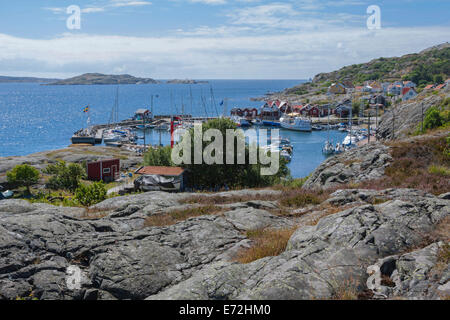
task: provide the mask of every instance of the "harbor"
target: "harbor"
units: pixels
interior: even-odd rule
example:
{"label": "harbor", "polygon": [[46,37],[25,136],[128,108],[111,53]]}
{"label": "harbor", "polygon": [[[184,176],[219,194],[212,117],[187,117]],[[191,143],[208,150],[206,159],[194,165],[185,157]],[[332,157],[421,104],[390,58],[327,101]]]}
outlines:
{"label": "harbor", "polygon": [[[262,108],[244,116],[239,116],[232,110],[229,116],[223,115],[212,117],[193,116],[189,114],[167,115],[153,115],[149,109],[137,109],[132,117],[121,121],[92,125],[75,133],[71,140],[72,144],[78,144],[105,145],[111,147],[117,147],[134,152],[140,157],[150,148],[157,148],[161,146],[172,145],[178,141],[181,134],[198,123],[204,123],[210,120],[220,118],[226,118],[235,122],[237,127],[246,130],[253,128],[257,130],[262,129],[280,129],[280,141],[271,141],[263,148],[267,152],[279,152],[281,158],[285,159],[294,177],[304,177],[305,173],[314,170],[317,165],[328,157],[345,151],[375,140],[376,122],[372,118],[340,117],[331,114],[324,117],[305,117],[300,114],[280,112],[278,117],[264,117],[263,108]],[[90,143],[85,141],[90,139]]]}

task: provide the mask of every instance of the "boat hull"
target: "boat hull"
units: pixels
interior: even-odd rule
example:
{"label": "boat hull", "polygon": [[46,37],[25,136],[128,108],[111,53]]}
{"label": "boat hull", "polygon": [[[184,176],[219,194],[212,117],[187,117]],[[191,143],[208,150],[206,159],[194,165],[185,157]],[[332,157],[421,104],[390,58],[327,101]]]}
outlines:
{"label": "boat hull", "polygon": [[94,145],[96,144],[96,140],[95,137],[83,136],[73,136],[71,139],[72,144],[89,144]]}
{"label": "boat hull", "polygon": [[263,120],[262,122],[264,126],[280,127],[281,127],[280,123],[276,121]]}
{"label": "boat hull", "polygon": [[281,127],[288,130],[303,132],[312,132],[312,130],[310,126],[302,126],[292,125],[284,123],[281,123]]}

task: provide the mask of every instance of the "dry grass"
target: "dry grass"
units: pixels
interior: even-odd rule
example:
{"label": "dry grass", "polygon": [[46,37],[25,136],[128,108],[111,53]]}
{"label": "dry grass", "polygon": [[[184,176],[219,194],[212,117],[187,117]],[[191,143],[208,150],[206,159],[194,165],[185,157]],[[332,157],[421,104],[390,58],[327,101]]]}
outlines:
{"label": "dry grass", "polygon": [[110,210],[101,209],[97,209],[87,208],[81,217],[81,219],[86,220],[97,220],[105,217],[109,215],[110,211]]}
{"label": "dry grass", "polygon": [[214,195],[210,196],[204,195],[196,195],[183,199],[180,203],[191,204],[216,205],[224,204],[228,204],[241,202],[245,202],[253,200],[262,200],[271,201],[278,200],[280,196],[278,195],[267,194],[263,194],[257,193],[258,194],[248,195],[245,194],[241,195],[236,194],[229,196],[224,196]]}
{"label": "dry grass", "polygon": [[296,188],[280,186],[276,186],[276,190],[281,191],[281,194],[265,194],[259,193],[251,195],[246,194],[242,195],[235,194],[230,196],[215,196],[197,195],[189,197],[181,201],[182,203],[191,204],[216,205],[251,201],[253,200],[278,201],[283,206],[289,208],[300,208],[309,205],[317,205],[325,201],[334,190],[307,190],[300,188]]}
{"label": "dry grass", "polygon": [[350,166],[356,163],[361,163],[361,160],[355,159],[351,159],[353,160],[347,160],[342,162],[347,166]]}
{"label": "dry grass", "polygon": [[421,190],[438,195],[450,191],[450,180],[447,175],[450,165],[450,158],[445,151],[448,146],[445,135],[444,137],[427,137],[409,142],[402,141],[391,143],[393,162],[385,171],[385,178],[370,182],[370,188],[379,190],[390,188],[412,188]]}
{"label": "dry grass", "polygon": [[320,214],[314,216],[311,220],[306,223],[306,225],[311,226],[316,226],[319,222],[319,221],[325,217],[344,211],[351,208],[355,207],[356,206],[351,204],[344,206],[335,206],[328,204],[320,206]]}
{"label": "dry grass", "polygon": [[188,219],[194,217],[217,214],[223,211],[223,208],[217,206],[211,205],[207,205],[199,207],[170,211],[159,214],[153,215],[147,218],[144,224],[145,228],[146,227],[169,226]]}
{"label": "dry grass", "polygon": [[243,264],[247,264],[265,257],[273,256],[277,256],[284,252],[287,246],[289,240],[296,229],[295,227],[290,229],[263,229],[248,231],[245,236],[252,240],[253,244],[250,248],[241,250],[236,257],[236,261]]}
{"label": "dry grass", "polygon": [[370,203],[373,205],[378,205],[384,203],[391,200],[388,199],[386,198],[373,197],[375,198],[370,199],[369,202]]}
{"label": "dry grass", "polygon": [[332,298],[332,300],[358,300],[359,298],[359,293],[355,284],[353,280],[349,279],[349,280],[338,282],[333,286],[334,288],[334,294]]}
{"label": "dry grass", "polygon": [[293,196],[284,197],[280,200],[280,204],[283,206],[291,208],[300,208],[305,207],[309,205],[317,205],[323,202],[325,200],[320,198],[322,197],[315,195],[317,194],[312,194],[306,191],[303,192],[305,193],[301,193]]}

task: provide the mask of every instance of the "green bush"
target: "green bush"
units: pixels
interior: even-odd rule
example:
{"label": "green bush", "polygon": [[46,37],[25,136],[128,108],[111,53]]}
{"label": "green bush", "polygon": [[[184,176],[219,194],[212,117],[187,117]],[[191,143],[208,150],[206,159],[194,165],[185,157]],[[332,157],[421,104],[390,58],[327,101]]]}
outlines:
{"label": "green bush", "polygon": [[144,165],[149,166],[174,166],[174,165],[171,159],[171,152],[172,150],[170,146],[165,146],[167,147],[159,147],[156,149],[150,149],[144,156]]}
{"label": "green bush", "polygon": [[[265,176],[261,175],[261,170],[262,166],[258,160],[258,164],[248,164],[250,150],[247,145],[244,150],[246,162],[245,164],[238,164],[238,151],[237,139],[234,139],[234,159],[233,164],[195,164],[194,153],[195,155],[194,145],[194,129],[190,129],[191,147],[191,164],[182,165],[188,170],[188,175],[187,184],[191,187],[209,189],[218,188],[226,186],[230,188],[235,188],[250,187],[248,188],[270,186],[279,183],[281,179],[290,175],[286,160],[280,156],[280,165],[278,173],[272,176]],[[209,121],[202,126],[203,133],[210,129],[215,129],[219,130],[224,138],[222,154],[226,156],[227,152],[226,131],[230,129],[236,129],[236,124],[232,121],[228,119],[215,119]],[[203,141],[202,151],[209,147],[209,142]]]}
{"label": "green bush", "polygon": [[101,202],[105,200],[107,195],[107,191],[105,186],[103,182],[95,182],[94,184],[88,185],[81,184],[75,191],[75,200],[83,206],[88,207],[97,203]]}
{"label": "green bush", "polygon": [[427,110],[424,120],[424,128],[427,129],[432,129],[437,128],[443,125],[443,119],[439,111],[436,107],[431,107],[431,108]]}
{"label": "green bush", "polygon": [[38,182],[40,175],[39,171],[33,167],[26,164],[18,165],[11,170],[12,171],[7,172],[7,180],[11,185],[19,187],[26,187],[29,194],[30,192],[30,187]]}
{"label": "green bush", "polygon": [[53,175],[47,183],[47,187],[53,190],[57,190],[61,189],[73,191],[79,187],[81,179],[86,178],[86,174],[85,169],[81,165],[73,163],[66,165],[65,161],[61,161],[56,164],[49,165],[46,169],[45,173]]}

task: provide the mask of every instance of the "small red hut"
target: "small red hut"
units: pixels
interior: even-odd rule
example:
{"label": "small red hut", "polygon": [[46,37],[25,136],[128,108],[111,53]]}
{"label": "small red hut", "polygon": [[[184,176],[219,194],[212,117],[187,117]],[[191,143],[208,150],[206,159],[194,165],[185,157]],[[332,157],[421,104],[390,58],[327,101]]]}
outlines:
{"label": "small red hut", "polygon": [[110,160],[103,160],[95,162],[89,163],[87,165],[87,170],[88,180],[97,181],[111,182],[116,180],[119,176],[120,172],[120,159],[112,159]]}

